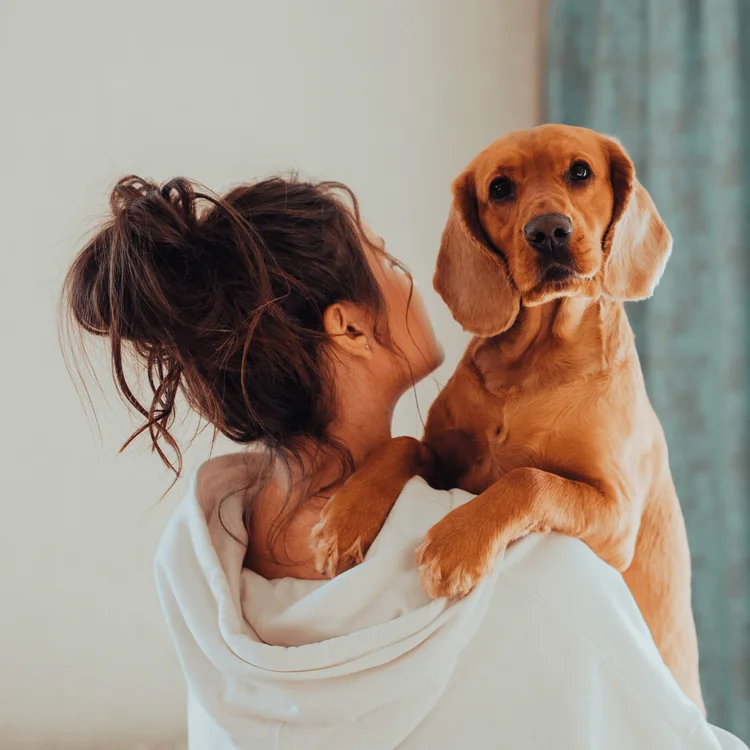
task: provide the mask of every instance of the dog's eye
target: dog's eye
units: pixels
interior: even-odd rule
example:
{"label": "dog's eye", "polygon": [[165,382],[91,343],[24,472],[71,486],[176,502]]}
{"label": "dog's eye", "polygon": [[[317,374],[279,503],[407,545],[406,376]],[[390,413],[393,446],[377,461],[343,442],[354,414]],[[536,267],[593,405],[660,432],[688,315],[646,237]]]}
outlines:
{"label": "dog's eye", "polygon": [[572,164],[569,171],[569,176],[572,181],[583,181],[588,180],[591,176],[591,170],[588,164],[582,161],[579,161]]}
{"label": "dog's eye", "polygon": [[512,197],[514,189],[513,183],[508,178],[495,178],[490,184],[489,190],[490,198],[497,201],[504,200]]}

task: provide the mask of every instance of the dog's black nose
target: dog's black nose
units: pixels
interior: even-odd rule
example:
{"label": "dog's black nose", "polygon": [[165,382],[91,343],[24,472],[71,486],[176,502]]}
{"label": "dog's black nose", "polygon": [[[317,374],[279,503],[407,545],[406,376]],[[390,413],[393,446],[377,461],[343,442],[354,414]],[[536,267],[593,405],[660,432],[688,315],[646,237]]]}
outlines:
{"label": "dog's black nose", "polygon": [[568,243],[573,228],[571,219],[561,214],[544,214],[536,217],[527,223],[524,229],[524,235],[529,245],[535,250],[543,255],[549,261],[564,263],[570,262],[570,255],[568,249]]}

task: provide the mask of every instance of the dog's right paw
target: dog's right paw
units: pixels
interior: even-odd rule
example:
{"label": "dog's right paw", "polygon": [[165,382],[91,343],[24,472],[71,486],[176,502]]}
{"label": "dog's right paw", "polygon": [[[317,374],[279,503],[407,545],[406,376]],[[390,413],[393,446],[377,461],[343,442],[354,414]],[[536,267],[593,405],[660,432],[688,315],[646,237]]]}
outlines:
{"label": "dog's right paw", "polygon": [[311,544],[317,571],[331,578],[360,563],[383,526],[391,509],[409,478],[419,473],[427,473],[433,462],[432,454],[418,441],[409,437],[400,437],[388,441],[371,455],[367,460],[330,499],[322,511],[320,521],[312,531]]}
{"label": "dog's right paw", "polygon": [[316,570],[323,575],[332,578],[362,562],[364,556],[372,541],[365,538],[366,534],[339,509],[337,504],[332,497],[321,515],[321,519],[311,532],[311,544]]}
{"label": "dog's right paw", "polygon": [[388,513],[378,513],[379,504],[376,495],[369,487],[364,488],[356,475],[328,501],[322,512],[320,520],[311,533],[311,544],[316,569],[322,574],[332,578],[362,562],[366,553],[380,531]]}

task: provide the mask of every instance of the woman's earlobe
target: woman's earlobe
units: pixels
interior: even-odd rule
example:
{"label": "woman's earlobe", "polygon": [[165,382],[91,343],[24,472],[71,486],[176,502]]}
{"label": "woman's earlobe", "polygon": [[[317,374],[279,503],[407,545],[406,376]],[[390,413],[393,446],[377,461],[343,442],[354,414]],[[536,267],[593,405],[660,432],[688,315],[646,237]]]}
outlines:
{"label": "woman's earlobe", "polygon": [[372,353],[364,323],[365,317],[359,307],[351,303],[339,302],[331,305],[324,311],[323,322],[325,331],[331,339],[333,344],[339,347],[353,356],[370,357]]}

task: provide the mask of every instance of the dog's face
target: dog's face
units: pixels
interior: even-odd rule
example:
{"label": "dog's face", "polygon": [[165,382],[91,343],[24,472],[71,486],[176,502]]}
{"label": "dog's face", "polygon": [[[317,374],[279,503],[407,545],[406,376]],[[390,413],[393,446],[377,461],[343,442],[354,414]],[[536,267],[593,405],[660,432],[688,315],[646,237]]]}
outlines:
{"label": "dog's face", "polygon": [[444,235],[434,283],[460,323],[470,332],[486,336],[501,332],[511,326],[521,306],[534,306],[559,297],[582,295],[594,298],[604,293],[625,300],[649,296],[659,277],[672,242],[646,191],[637,182],[631,161],[618,142],[587,129],[558,125],[548,125],[507,135],[479,154],[454,183],[454,203]]}
{"label": "dog's face", "polygon": [[614,197],[610,176],[609,156],[602,139],[593,133],[572,128],[554,127],[513,133],[499,140],[476,158],[471,167],[480,222],[492,246],[504,256],[512,282],[520,293],[523,305],[534,305],[556,297],[587,291],[603,263],[602,241],[612,216]]}

